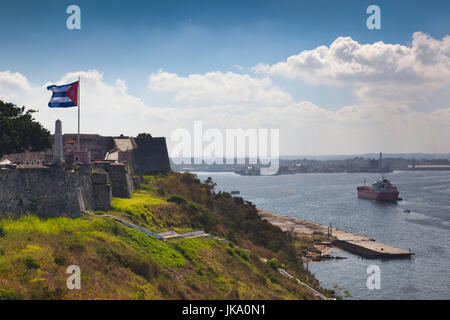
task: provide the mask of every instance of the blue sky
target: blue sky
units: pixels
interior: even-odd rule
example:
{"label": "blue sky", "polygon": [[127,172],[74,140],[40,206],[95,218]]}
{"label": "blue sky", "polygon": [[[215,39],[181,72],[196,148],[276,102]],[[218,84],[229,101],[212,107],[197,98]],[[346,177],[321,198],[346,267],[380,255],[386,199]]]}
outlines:
{"label": "blue sky", "polygon": [[[130,99],[140,98],[147,107],[163,108],[193,106],[212,107],[211,99],[198,102],[206,95],[186,97],[183,87],[196,88],[212,81],[205,78],[191,79],[191,75],[204,75],[210,72],[223,72],[214,75],[222,80],[227,77],[221,73],[231,72],[235,75],[249,76],[251,81],[266,78],[270,83],[262,82],[249,87],[285,97],[286,109],[290,103],[308,102],[318,107],[323,117],[341,119],[340,109],[350,105],[370,103],[402,105],[414,111],[429,112],[450,107],[446,102],[450,99],[445,73],[434,78],[424,71],[422,78],[413,78],[412,84],[423,82],[429,93],[416,96],[419,87],[409,89],[415,94],[415,101],[406,101],[408,87],[399,82],[381,86],[379,80],[384,76],[387,82],[394,78],[387,63],[386,73],[371,74],[365,81],[359,75],[350,81],[341,73],[331,82],[322,74],[314,81],[310,81],[316,74],[298,73],[293,80],[286,69],[281,73],[273,69],[266,74],[256,73],[254,67],[259,64],[274,66],[292,56],[323,46],[330,47],[338,37],[349,37],[359,45],[370,44],[375,51],[377,41],[402,46],[403,51],[413,47],[413,34],[418,31],[425,35],[416,42],[417,49],[422,42],[431,47],[439,40],[439,64],[435,64],[436,70],[442,70],[448,56],[445,38],[450,32],[450,1],[380,1],[374,0],[316,1],[221,1],[217,0],[201,1],[118,1],[110,0],[68,1],[60,0],[32,1],[14,0],[0,3],[0,72],[21,73],[33,88],[42,87],[44,83],[62,81],[69,72],[95,70],[102,74],[101,82],[112,88],[120,78],[126,85],[126,93]],[[375,3],[381,7],[381,30],[369,30],[366,26],[366,7]],[[76,3],[81,9],[81,30],[67,30],[66,25],[66,7]],[[180,85],[175,89],[159,78],[153,89],[149,87],[149,77],[161,70],[175,77]],[[288,153],[322,153],[319,149],[305,147]],[[407,152],[424,151],[427,147],[410,145]],[[381,89],[386,96],[382,102],[372,94]],[[345,147],[341,152],[364,152],[359,148]],[[18,97],[16,103],[22,103],[21,94],[16,92],[6,97]],[[26,103],[44,104],[38,99],[30,99]],[[248,105],[247,113],[252,113],[251,101],[245,100]],[[400,68],[406,59],[394,60]],[[399,143],[391,146],[392,151],[399,151]],[[409,69],[410,74],[420,70],[420,66]],[[263,120],[264,125],[283,126]],[[230,110],[235,106],[223,101]],[[377,59],[384,59],[381,50]],[[438,144],[433,150],[443,150]],[[370,83],[371,76],[379,79]],[[443,134],[433,131],[430,136]],[[0,83],[0,89],[9,87]],[[344,46],[353,45],[348,40]],[[39,91],[46,98],[47,92]],[[393,92],[385,93],[390,87]],[[109,132],[107,127],[102,133]]]}
{"label": "blue sky", "polygon": [[[271,64],[306,49],[312,49],[320,45],[328,45],[339,36],[349,36],[362,43],[380,41],[406,44],[411,41],[412,33],[419,30],[441,39],[450,29],[450,1],[378,1],[372,0],[322,1],[222,1],[218,0],[200,1],[100,1],[31,1],[15,0],[1,3],[0,36],[3,44],[0,53],[0,69],[21,72],[33,83],[54,81],[67,72],[78,70],[96,69],[102,72],[106,81],[112,81],[117,78],[125,79],[130,93],[143,98],[147,102],[152,97],[147,90],[148,75],[160,69],[182,75],[212,71],[235,71],[233,64],[249,68],[260,62]],[[293,87],[283,84],[294,91],[294,95],[328,105],[332,108],[351,100],[347,91],[327,87],[329,99],[325,100],[321,94],[322,88],[306,85]],[[382,10],[382,30],[368,30],[365,25],[366,16],[365,9],[371,4],[379,4]],[[82,30],[67,30],[65,23],[68,16],[65,11],[69,4],[77,4],[81,7],[82,21]]]}

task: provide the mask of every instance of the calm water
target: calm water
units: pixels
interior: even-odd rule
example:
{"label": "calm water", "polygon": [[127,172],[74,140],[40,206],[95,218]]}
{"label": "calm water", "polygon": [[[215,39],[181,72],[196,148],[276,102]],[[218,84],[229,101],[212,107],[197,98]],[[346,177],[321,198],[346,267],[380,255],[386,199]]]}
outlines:
{"label": "calm water", "polygon": [[[368,182],[378,178],[378,174],[302,174],[279,176],[241,176],[230,173],[199,173],[198,176],[203,180],[208,176],[212,177],[218,185],[216,189],[225,191],[240,190],[242,197],[255,203],[258,207],[286,215],[299,217],[324,224],[332,223],[333,226],[371,237],[380,242],[404,249],[410,249],[417,254],[411,259],[383,261],[362,259],[357,256],[334,248],[331,254],[348,257],[347,259],[313,263],[309,267],[324,287],[332,288],[335,283],[344,290],[348,290],[354,299],[450,299],[450,171],[430,172],[394,172],[386,176],[400,189],[400,195],[404,200],[396,204],[382,204],[356,198],[356,186],[363,183],[365,177]],[[367,277],[366,268],[374,263],[381,268],[381,290],[369,290],[366,285]],[[405,213],[406,208],[412,212]]]}

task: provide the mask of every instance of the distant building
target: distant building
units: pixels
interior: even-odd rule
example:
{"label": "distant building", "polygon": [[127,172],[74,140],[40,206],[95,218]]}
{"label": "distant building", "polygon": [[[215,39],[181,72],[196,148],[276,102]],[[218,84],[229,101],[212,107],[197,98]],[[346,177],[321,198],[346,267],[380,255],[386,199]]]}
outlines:
{"label": "distant building", "polygon": [[132,151],[137,148],[136,142],[135,142],[134,138],[128,137],[123,137],[113,138],[114,144],[114,149],[111,150],[106,154],[105,159],[106,160],[121,162],[126,162],[130,161]]}
{"label": "distant building", "polygon": [[47,162],[51,162],[52,158],[52,154],[51,149],[45,150],[47,151],[38,152],[26,151],[22,153],[17,153],[4,155],[0,160],[1,161],[8,160],[12,163],[25,166],[38,166],[42,165]]}
{"label": "distant building", "polygon": [[104,160],[106,155],[114,146],[113,138],[101,136],[97,134],[80,134],[80,150],[78,150],[78,134],[63,134],[63,149],[65,161],[69,163],[85,163],[93,161],[99,161]]}
{"label": "distant building", "polygon": [[450,165],[436,165],[432,164],[422,165],[418,165],[412,164],[414,165],[408,165],[408,170],[450,170]]}
{"label": "distant building", "polygon": [[[118,137],[109,137],[96,134],[80,134],[80,146],[78,150],[78,134],[62,134],[63,154],[63,158],[66,163],[83,163],[98,162],[106,160],[112,162],[131,162],[136,173],[140,175],[158,172],[170,171],[171,169],[165,138],[161,137],[148,138]],[[52,148],[41,152],[28,152],[4,155],[0,160],[0,162],[7,159],[12,163],[23,166],[40,166],[46,163],[51,163],[53,159],[54,138],[52,135]]]}

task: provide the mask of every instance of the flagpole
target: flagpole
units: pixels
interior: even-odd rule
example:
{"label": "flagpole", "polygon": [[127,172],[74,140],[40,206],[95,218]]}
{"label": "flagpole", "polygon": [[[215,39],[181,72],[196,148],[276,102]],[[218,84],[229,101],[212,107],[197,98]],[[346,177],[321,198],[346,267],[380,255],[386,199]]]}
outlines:
{"label": "flagpole", "polygon": [[[80,152],[80,75],[78,78],[78,91],[77,95],[78,101],[77,100],[78,110],[78,152]],[[78,156],[80,160],[80,155],[78,155]]]}

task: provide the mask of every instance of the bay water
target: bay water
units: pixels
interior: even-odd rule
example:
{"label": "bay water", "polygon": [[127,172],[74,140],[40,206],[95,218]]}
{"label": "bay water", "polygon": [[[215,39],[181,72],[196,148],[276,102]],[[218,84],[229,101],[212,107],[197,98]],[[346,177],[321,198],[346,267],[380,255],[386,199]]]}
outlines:
{"label": "bay water", "polygon": [[[404,199],[396,204],[376,202],[357,198],[356,187],[363,184],[365,179],[369,182],[379,179],[379,174],[371,173],[318,173],[272,176],[241,176],[233,173],[203,172],[197,174],[202,181],[210,175],[217,184],[216,190],[228,191],[239,190],[241,197],[254,203],[257,207],[285,215],[302,218],[353,232],[373,238],[379,242],[406,250],[410,249],[416,254],[410,259],[391,260],[373,259],[364,259],[342,250],[333,248],[329,253],[346,259],[309,263],[308,267],[324,287],[332,289],[336,284],[341,294],[347,289],[351,296],[345,299],[450,299],[450,171],[400,171],[385,175],[400,189],[400,196]],[[373,264],[380,268],[381,289],[368,289],[367,284],[368,277],[367,268]]]}

